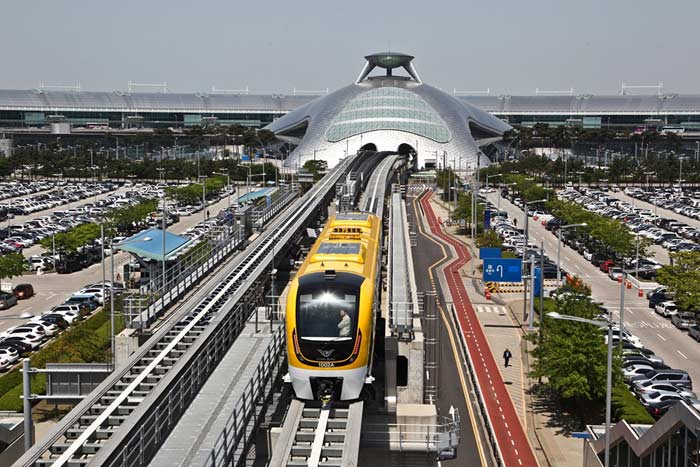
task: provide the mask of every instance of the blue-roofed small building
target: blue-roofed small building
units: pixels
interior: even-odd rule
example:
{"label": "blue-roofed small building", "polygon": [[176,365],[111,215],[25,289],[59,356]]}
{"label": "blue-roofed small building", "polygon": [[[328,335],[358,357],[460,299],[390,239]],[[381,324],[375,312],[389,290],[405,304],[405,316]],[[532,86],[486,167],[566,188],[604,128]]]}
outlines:
{"label": "blue-roofed small building", "polygon": [[[137,282],[143,285],[148,283],[151,278],[162,276],[162,263],[164,255],[166,262],[172,261],[187,250],[191,243],[191,239],[165,231],[165,255],[163,253],[163,230],[155,228],[143,231],[115,245],[113,249],[129,252],[138,265],[137,269],[128,265],[124,270],[124,282],[133,285]],[[134,270],[139,271],[139,281],[134,276]]]}

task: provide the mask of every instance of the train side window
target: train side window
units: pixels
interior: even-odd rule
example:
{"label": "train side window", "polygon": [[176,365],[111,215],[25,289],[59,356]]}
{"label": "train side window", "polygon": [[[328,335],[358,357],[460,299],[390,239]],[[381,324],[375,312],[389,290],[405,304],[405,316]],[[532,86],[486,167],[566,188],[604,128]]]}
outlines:
{"label": "train side window", "polygon": [[396,376],[397,386],[401,386],[404,387],[408,385],[408,361],[407,357],[399,355],[396,359]]}

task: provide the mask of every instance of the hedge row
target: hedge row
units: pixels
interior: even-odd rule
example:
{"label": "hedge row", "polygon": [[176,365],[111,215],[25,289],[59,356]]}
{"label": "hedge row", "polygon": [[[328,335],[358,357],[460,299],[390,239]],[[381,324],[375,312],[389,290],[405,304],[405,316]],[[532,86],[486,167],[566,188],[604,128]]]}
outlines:
{"label": "hedge row", "polygon": [[652,416],[648,413],[644,407],[633,395],[625,385],[613,387],[611,404],[612,416],[615,421],[625,420],[630,424],[653,424],[655,421]]}
{"label": "hedge row", "polygon": [[[37,368],[45,368],[47,363],[71,363],[108,362],[110,355],[109,311],[99,311],[88,319],[68,329],[45,347],[34,354],[30,359],[31,366]],[[0,377],[0,410],[9,410],[22,411],[22,402],[20,398],[22,391],[22,375],[18,368]],[[45,394],[46,374],[37,374],[32,377],[32,392],[36,394]],[[115,321],[117,334],[124,328],[124,318],[118,315]]]}

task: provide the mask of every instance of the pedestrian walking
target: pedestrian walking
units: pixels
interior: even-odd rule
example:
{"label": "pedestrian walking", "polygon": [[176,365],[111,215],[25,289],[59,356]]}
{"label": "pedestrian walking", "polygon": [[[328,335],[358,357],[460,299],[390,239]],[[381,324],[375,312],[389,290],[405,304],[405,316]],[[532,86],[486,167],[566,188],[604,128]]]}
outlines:
{"label": "pedestrian walking", "polygon": [[513,221],[514,227],[517,227],[517,218],[514,218]]}
{"label": "pedestrian walking", "polygon": [[509,362],[512,357],[512,355],[509,349],[507,348],[506,348],[503,354],[503,356],[505,363],[505,367],[507,367],[509,366]]}

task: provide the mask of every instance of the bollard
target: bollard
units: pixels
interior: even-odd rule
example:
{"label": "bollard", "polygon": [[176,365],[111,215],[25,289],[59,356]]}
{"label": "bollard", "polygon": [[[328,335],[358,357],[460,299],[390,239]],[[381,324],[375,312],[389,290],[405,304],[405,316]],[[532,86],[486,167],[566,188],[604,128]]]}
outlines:
{"label": "bollard", "polygon": [[621,284],[622,282],[622,276],[620,276],[617,278],[617,282]]}
{"label": "bollard", "polygon": [[491,292],[487,289],[489,288],[485,289],[485,297],[487,300],[491,300]]}
{"label": "bollard", "polygon": [[626,287],[627,289],[631,289],[632,288],[632,284],[631,281],[626,281]]}
{"label": "bollard", "polygon": [[642,289],[640,287],[638,290],[638,297],[643,297],[644,295],[644,293]]}

